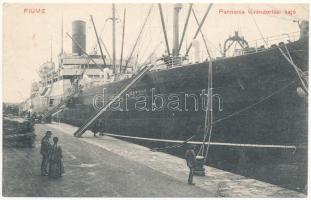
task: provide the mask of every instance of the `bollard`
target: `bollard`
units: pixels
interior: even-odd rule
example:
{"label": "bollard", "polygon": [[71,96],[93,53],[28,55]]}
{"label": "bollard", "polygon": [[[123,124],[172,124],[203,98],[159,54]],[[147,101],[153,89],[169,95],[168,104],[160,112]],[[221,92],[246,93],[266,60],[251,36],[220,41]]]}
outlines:
{"label": "bollard", "polygon": [[204,160],[204,157],[202,156],[196,156],[196,162],[194,170],[194,175],[201,176],[205,176]]}

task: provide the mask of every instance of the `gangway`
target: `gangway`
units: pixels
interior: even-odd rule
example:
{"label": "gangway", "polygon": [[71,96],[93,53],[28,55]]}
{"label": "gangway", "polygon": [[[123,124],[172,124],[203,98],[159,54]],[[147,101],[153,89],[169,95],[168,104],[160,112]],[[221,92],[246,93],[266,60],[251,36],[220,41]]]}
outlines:
{"label": "gangway", "polygon": [[142,69],[135,75],[132,78],[132,79],[129,84],[128,84],[112,99],[102,108],[86,121],[86,123],[81,126],[74,134],[74,136],[79,137],[81,137],[88,128],[105,112],[116,100],[120,98],[120,96],[124,94],[126,92],[147,72],[155,65],[151,64],[148,64],[150,65],[147,65]]}
{"label": "gangway", "polygon": [[66,99],[61,100],[60,103],[55,106],[50,110],[49,110],[43,115],[42,120],[44,121],[54,114],[55,113],[59,111],[63,106],[67,104],[67,103],[72,97],[78,93],[79,93],[79,90],[76,88],[74,88],[74,90],[71,94],[66,97],[64,98]]}

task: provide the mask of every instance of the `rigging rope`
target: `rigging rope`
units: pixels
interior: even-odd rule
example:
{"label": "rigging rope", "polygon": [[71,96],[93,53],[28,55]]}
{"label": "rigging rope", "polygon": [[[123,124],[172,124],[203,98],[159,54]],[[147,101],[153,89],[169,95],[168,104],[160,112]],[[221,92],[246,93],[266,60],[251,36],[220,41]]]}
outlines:
{"label": "rigging rope", "polygon": [[274,15],[265,15],[265,16],[273,18],[280,19],[286,21],[291,21],[292,23],[293,20],[289,18],[282,17]]}
{"label": "rigging rope", "polygon": [[[204,35],[201,29],[200,28],[200,33],[204,43],[207,54],[209,58],[210,59],[211,59],[211,55],[209,49],[208,49],[206,40]],[[200,24],[195,13],[196,13],[194,6],[192,8],[192,12],[196,22],[199,27]]]}
{"label": "rigging rope", "polygon": [[248,106],[238,111],[234,112],[231,114],[225,117],[214,121],[213,124],[215,124],[227,119],[228,119],[237,115],[250,109],[263,102],[267,100],[276,94],[279,93],[288,87],[298,81],[295,80],[293,81],[279,89],[275,91],[271,94],[262,99],[257,102],[255,102],[255,103]]}
{"label": "rigging rope", "polygon": [[[294,69],[297,74],[302,85],[306,93],[308,94],[308,88],[304,81],[303,80],[301,72],[298,71],[301,71],[299,67],[296,65],[294,63],[290,58],[288,58],[280,47],[279,45],[278,48],[282,55]],[[286,44],[285,45],[286,47]]]}
{"label": "rigging rope", "polygon": [[129,56],[128,57],[126,61],[125,68],[126,69],[129,63],[130,62],[136,47],[139,40],[140,40],[142,32],[144,31],[144,28],[147,22],[152,11],[153,5],[152,3],[149,9],[148,13],[142,26],[139,33],[135,43],[134,44],[134,45],[131,51]]}
{"label": "rigging rope", "polygon": [[[293,60],[289,51],[286,44],[284,45],[289,58],[290,58],[290,61],[293,62]],[[301,71],[300,68],[299,70]]]}
{"label": "rigging rope", "polygon": [[[257,28],[257,29],[261,36],[263,41],[264,41],[267,47],[269,46],[268,42],[266,41],[263,35],[263,34],[260,29],[257,23],[255,18],[254,17],[252,13],[251,12],[251,16]],[[250,9],[250,7],[248,4],[248,9]]]}
{"label": "rigging rope", "polygon": [[[302,77],[303,78],[307,81],[307,77],[306,79],[305,74],[300,68],[297,68],[297,69]],[[293,64],[293,60],[289,51],[286,44],[285,43],[285,48],[289,58],[290,58],[290,59]]]}
{"label": "rigging rope", "polygon": [[[153,17],[154,13],[153,11],[151,14],[150,20],[147,26],[146,27],[145,31],[144,31],[140,40],[139,43],[137,50],[137,54],[138,54],[140,58],[136,61],[139,63],[141,63],[142,60],[145,56],[148,51],[149,48],[150,50],[150,44],[151,46],[153,37],[151,37],[152,33],[151,28],[152,30],[152,25],[151,21]],[[149,40],[148,41],[148,42],[145,41]],[[142,55],[141,53],[142,50]],[[146,44],[148,45],[145,45]]]}
{"label": "rigging rope", "polygon": [[208,97],[207,108],[208,108],[206,111],[204,127],[205,132],[203,142],[201,147],[198,153],[198,156],[201,152],[201,156],[203,156],[205,147],[205,142],[208,134],[208,144],[206,149],[206,153],[204,157],[204,164],[206,161],[209,150],[211,139],[213,127],[213,105],[212,84],[213,82],[212,77],[213,79],[212,66],[213,68],[211,57],[209,57],[209,67],[208,86]]}

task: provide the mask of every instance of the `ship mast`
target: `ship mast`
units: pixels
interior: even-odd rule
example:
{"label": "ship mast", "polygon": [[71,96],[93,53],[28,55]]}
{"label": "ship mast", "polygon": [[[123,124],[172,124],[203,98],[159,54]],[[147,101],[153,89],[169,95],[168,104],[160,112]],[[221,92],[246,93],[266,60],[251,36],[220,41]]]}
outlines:
{"label": "ship mast", "polygon": [[[198,27],[194,36],[192,40],[195,40],[197,37],[203,25],[210,10],[213,5],[211,2],[208,7],[203,18],[198,26]],[[185,56],[188,56],[188,54],[192,46],[192,43],[191,43],[187,50],[185,54]]]}
{"label": "ship mast", "polygon": [[112,62],[113,74],[117,73],[116,72],[116,66],[115,68],[116,62],[116,45],[115,30],[115,20],[116,22],[115,13],[115,4],[112,4],[112,30],[113,28],[112,35],[113,50],[112,55],[113,53],[112,57],[113,55]]}
{"label": "ship mast", "polygon": [[170,55],[170,51],[169,44],[168,42],[166,29],[164,20],[162,7],[160,3],[157,5],[159,6],[159,10],[161,19],[162,28],[164,36],[166,47],[167,52],[168,56]]}
{"label": "ship mast", "polygon": [[91,21],[93,25],[94,30],[98,44],[100,51],[103,62],[106,67],[105,56],[103,54],[102,48],[100,42],[99,36],[98,36],[96,28],[92,15],[90,15]]}
{"label": "ship mast", "polygon": [[178,50],[178,53],[179,55],[182,45],[185,35],[188,25],[188,24],[190,17],[191,12],[193,4],[191,3],[190,3],[187,16],[184,27],[181,39]]}
{"label": "ship mast", "polygon": [[174,4],[174,11],[173,28],[173,51],[172,49],[173,55],[174,57],[178,57],[179,43],[179,13],[182,7],[182,5],[181,3],[178,3]]}
{"label": "ship mast", "polygon": [[52,39],[51,37],[50,48],[50,61],[52,64],[52,55],[53,57],[52,52],[52,47],[53,49],[52,44]]}
{"label": "ship mast", "polygon": [[126,12],[126,8],[124,8],[123,18],[123,22],[122,35],[121,50],[120,65],[120,74],[122,70],[123,52],[124,42],[125,32],[125,28]]}
{"label": "ship mast", "polygon": [[63,53],[63,17],[62,15],[61,26],[61,56]]}

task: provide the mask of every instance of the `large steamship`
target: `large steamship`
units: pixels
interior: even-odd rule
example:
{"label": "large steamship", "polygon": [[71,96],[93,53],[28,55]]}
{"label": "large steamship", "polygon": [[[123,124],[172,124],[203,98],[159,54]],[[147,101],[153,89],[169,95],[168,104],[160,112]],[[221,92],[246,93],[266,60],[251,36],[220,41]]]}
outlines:
{"label": "large steamship", "polygon": [[[123,135],[162,139],[184,140],[195,134],[194,140],[201,141],[203,136],[200,130],[205,121],[208,91],[209,64],[212,63],[213,71],[213,128],[211,141],[220,145],[211,145],[208,161],[216,166],[220,166],[225,162],[229,162],[233,165],[250,162],[256,163],[263,159],[267,162],[279,163],[280,171],[283,164],[292,164],[296,167],[292,172],[294,177],[306,183],[306,169],[307,155],[307,92],[303,86],[306,81],[308,66],[308,21],[299,23],[300,32],[296,40],[292,38],[284,38],[283,42],[272,44],[268,47],[252,47],[237,33],[226,41],[227,44],[237,42],[241,44],[241,48],[236,55],[231,57],[225,56],[200,62],[190,62],[185,58],[175,53],[178,48],[178,33],[174,33],[175,41],[172,55],[166,56],[151,63],[154,67],[148,72],[136,83],[99,118],[105,132]],[[31,112],[42,113],[55,107],[70,94],[73,94],[67,104],[53,114],[53,119],[77,126],[82,125],[123,87],[128,84],[134,72],[135,66],[128,66],[127,71],[122,64],[118,74],[115,61],[111,63],[105,63],[99,54],[93,52],[88,56],[84,55],[86,45],[85,22],[81,21],[73,21],[72,28],[73,41],[71,54],[61,53],[59,59],[59,69],[55,71],[55,64],[51,62],[44,63],[40,69],[41,83],[33,83],[31,98],[27,101]],[[175,6],[175,19],[178,18],[178,10]],[[91,58],[96,62],[91,62]]]}

